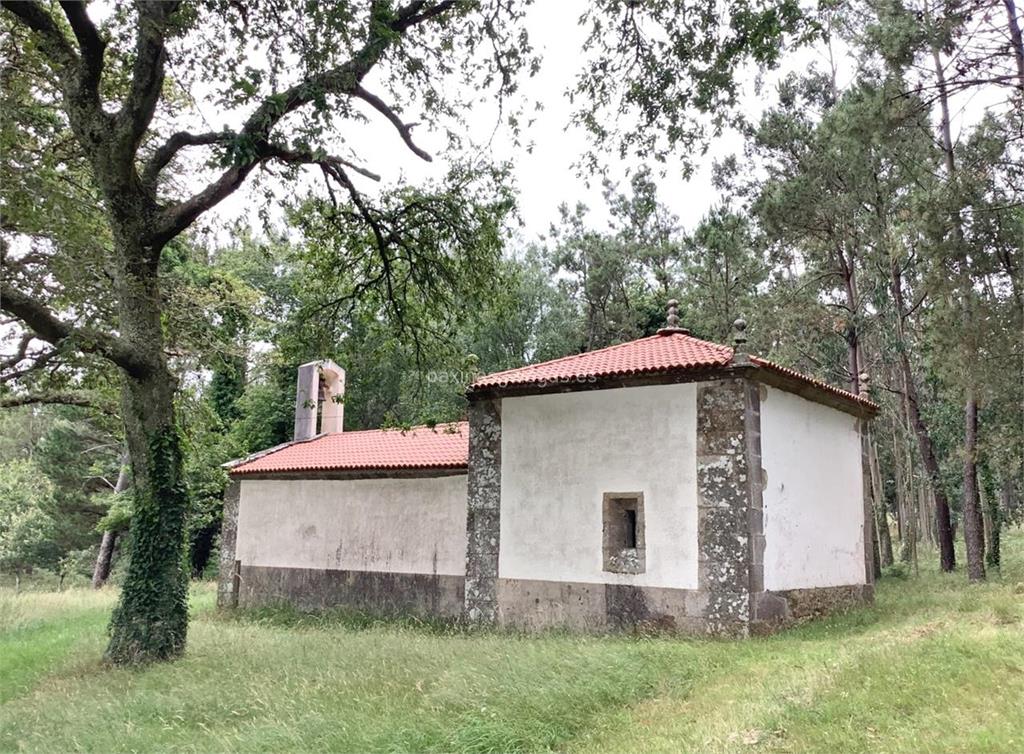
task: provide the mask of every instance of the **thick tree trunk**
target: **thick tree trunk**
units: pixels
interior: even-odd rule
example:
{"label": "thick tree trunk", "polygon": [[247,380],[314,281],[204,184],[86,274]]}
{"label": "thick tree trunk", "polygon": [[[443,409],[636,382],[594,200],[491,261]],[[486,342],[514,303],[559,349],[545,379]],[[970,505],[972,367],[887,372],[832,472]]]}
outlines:
{"label": "thick tree trunk", "polygon": [[120,601],[112,619],[111,639],[107,651],[107,657],[118,664],[133,664],[172,658],[183,652],[187,625],[187,577],[183,567],[184,528],[187,498],[182,476],[182,456],[173,407],[174,379],[166,372],[144,380],[127,379],[123,399],[126,428],[133,469],[135,502],[130,533],[130,558]]}
{"label": "thick tree trunk", "polygon": [[977,459],[978,407],[974,393],[969,391],[965,411],[964,477],[963,494],[963,525],[968,576],[970,581],[980,581],[985,579],[985,567],[984,563],[985,549],[978,488]]}
{"label": "thick tree trunk", "polygon": [[122,408],[134,484],[134,510],[132,515],[130,558],[120,601],[112,618],[107,657],[117,664],[134,664],[177,657],[184,651],[187,626],[187,576],[182,564],[187,495],[183,480],[183,458],[174,409],[175,380],[165,364],[156,261],[159,255],[139,245],[121,243],[119,250],[125,265],[118,283],[122,335],[149,366],[144,374],[126,375],[122,396]]}

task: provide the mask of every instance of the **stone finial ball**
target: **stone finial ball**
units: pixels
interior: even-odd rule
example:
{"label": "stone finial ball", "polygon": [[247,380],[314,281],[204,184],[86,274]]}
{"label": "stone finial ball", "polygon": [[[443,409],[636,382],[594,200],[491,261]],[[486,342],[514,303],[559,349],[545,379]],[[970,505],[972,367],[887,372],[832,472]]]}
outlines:
{"label": "stone finial ball", "polygon": [[737,331],[742,332],[747,328],[747,322],[743,318],[739,318],[735,320],[733,326]]}

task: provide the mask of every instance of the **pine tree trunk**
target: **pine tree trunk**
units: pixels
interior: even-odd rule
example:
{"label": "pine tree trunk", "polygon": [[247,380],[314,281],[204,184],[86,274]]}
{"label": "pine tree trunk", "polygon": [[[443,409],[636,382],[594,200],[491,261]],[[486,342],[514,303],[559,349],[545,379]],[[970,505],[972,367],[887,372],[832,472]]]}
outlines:
{"label": "pine tree trunk", "polygon": [[940,566],[943,571],[949,572],[955,569],[955,557],[952,522],[949,505],[942,484],[939,464],[934,451],[934,447],[927,427],[920,413],[917,394],[910,369],[909,359],[904,351],[901,355],[908,388],[908,406],[911,420],[924,466],[930,482],[935,511],[935,532],[940,551]]}
{"label": "pine tree trunk", "polygon": [[879,466],[877,449],[873,440],[869,446],[869,460],[872,482],[873,498],[876,516],[876,527],[879,546],[880,566],[884,568],[892,565],[894,561],[893,549],[884,493],[882,486],[881,474]]}
{"label": "pine tree trunk", "polygon": [[999,496],[1000,520],[1013,520],[1015,509],[1016,511],[1016,499],[1012,477],[1008,474],[1001,474],[1001,482]]}
{"label": "pine tree trunk", "polygon": [[986,526],[985,538],[986,548],[986,566],[999,570],[1001,558],[1001,542],[1002,514],[997,497],[993,492],[991,484],[991,477],[986,474],[981,477],[982,481],[979,485],[979,496]]}
{"label": "pine tree trunk", "polygon": [[92,585],[94,589],[100,589],[106,582],[109,577],[111,571],[114,548],[118,535],[117,531],[107,530],[103,532],[92,578]]}
{"label": "pine tree trunk", "polygon": [[898,535],[900,544],[899,551],[900,562],[909,563],[910,559],[909,543],[911,520],[911,510],[910,497],[901,449],[902,445],[902,421],[893,415],[892,420],[892,443],[893,471],[897,512]]}
{"label": "pine tree trunk", "polygon": [[877,532],[877,537],[879,546],[880,567],[883,568],[893,565],[894,559],[894,555],[892,542],[888,524],[888,518],[884,506],[878,506],[875,508],[876,518],[876,523],[875,528]]}
{"label": "pine tree trunk", "polygon": [[902,370],[905,393],[905,405],[931,486],[935,507],[936,534],[940,550],[940,566],[942,571],[949,572],[955,569],[955,552],[950,508],[942,484],[940,468],[926,423],[920,413],[918,395],[907,351],[902,322],[905,310],[903,302],[901,274],[894,260],[890,263],[891,289],[896,306],[899,361]]}
{"label": "pine tree trunk", "polygon": [[[92,579],[92,585],[94,589],[99,589],[105,584],[111,571],[115,546],[118,536],[118,531],[108,530],[103,533]],[[114,495],[122,494],[127,488],[129,476],[128,471],[128,458],[122,458],[117,481],[114,488]]]}
{"label": "pine tree trunk", "polygon": [[985,548],[978,488],[977,461],[978,407],[974,393],[970,392],[966,401],[965,416],[964,470],[963,503],[963,525],[968,576],[970,581],[980,581],[985,579]]}
{"label": "pine tree trunk", "polygon": [[1024,41],[1018,20],[1015,0],[1004,0],[1004,5],[1007,12],[1010,43],[1015,58],[1018,80],[1018,87],[1024,92]]}
{"label": "pine tree trunk", "polygon": [[122,396],[122,409],[132,470],[134,496],[129,563],[119,603],[111,619],[111,638],[107,650],[107,659],[119,664],[135,664],[174,658],[184,651],[187,626],[187,576],[183,567],[184,537],[187,495],[183,480],[183,459],[174,406],[175,380],[164,359],[158,280],[151,250],[132,247],[128,242],[120,249],[125,265],[118,282],[122,335],[149,366],[143,374],[126,374]]}
{"label": "pine tree trunk", "polygon": [[872,560],[872,571],[874,580],[877,581],[881,576],[881,565],[879,553],[879,540],[877,528],[873,520],[868,520],[871,530]]}

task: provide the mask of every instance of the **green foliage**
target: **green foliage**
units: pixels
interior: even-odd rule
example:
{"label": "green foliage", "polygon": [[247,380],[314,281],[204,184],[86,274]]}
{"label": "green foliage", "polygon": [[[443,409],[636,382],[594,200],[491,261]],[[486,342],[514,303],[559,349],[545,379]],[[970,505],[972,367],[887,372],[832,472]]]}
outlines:
{"label": "green foliage", "polygon": [[[760,314],[761,307],[757,303],[758,288],[767,282],[770,268],[751,223],[744,215],[719,206],[709,212],[686,241],[685,248],[681,305],[690,315],[686,325],[700,337],[720,343],[730,343],[733,332],[733,324],[739,318],[745,318],[754,334],[769,323]],[[757,340],[763,342],[763,337],[758,335]],[[766,354],[771,349],[762,349]]]}
{"label": "green foliage", "polygon": [[714,134],[732,117],[741,91],[739,73],[752,63],[760,69],[774,68],[786,43],[804,41],[816,34],[816,22],[795,2],[730,2],[673,0],[645,3],[625,3],[614,0],[601,0],[589,4],[580,21],[589,32],[585,45],[584,65],[572,93],[577,107],[573,120],[588,131],[596,146],[586,157],[589,166],[604,165],[602,150],[615,149],[621,158],[664,160],[694,152],[707,138],[709,120]]}
{"label": "green foliage", "polygon": [[34,462],[26,460],[14,460],[0,466],[0,570],[17,574],[35,567],[54,564],[54,554],[52,544],[53,521],[45,511],[54,494],[54,487]]}
{"label": "green foliage", "polygon": [[187,625],[187,574],[182,562],[185,516],[188,505],[188,494],[182,474],[182,444],[177,427],[168,427],[150,436],[147,481],[134,487],[134,505],[131,533],[131,557],[120,600],[110,620],[111,639],[106,652],[107,659],[116,664],[137,664],[177,657],[184,651]]}
{"label": "green foliage", "polygon": [[185,536],[192,576],[201,576],[208,563],[216,538],[219,534],[224,490],[228,480],[222,464],[250,451],[238,447],[228,428],[220,424],[216,403],[202,395],[185,390],[178,401],[179,415],[184,437],[184,476],[189,498],[189,505],[186,519]]}
{"label": "green foliage", "polygon": [[33,449],[33,458],[57,491],[45,509],[54,521],[53,544],[61,554],[84,549],[96,544],[95,528],[106,511],[110,501],[106,494],[110,492],[118,479],[122,449],[120,437],[121,431],[116,422],[85,409],[68,407],[54,407],[44,410],[48,428]]}
{"label": "green foliage", "polygon": [[898,561],[882,569],[882,575],[884,578],[901,579],[907,579],[910,575],[910,569],[906,563],[901,561]]}
{"label": "green foliage", "polygon": [[30,462],[36,484],[44,486],[51,491],[38,500],[39,514],[45,518],[45,541],[38,550],[34,567],[44,567],[73,579],[92,575],[100,529],[110,526],[118,530],[126,528],[131,514],[130,505],[123,496],[115,496],[112,492],[119,474],[120,442],[110,417],[76,407],[48,406],[13,410],[0,414],[3,433],[10,443],[0,447],[0,475]]}
{"label": "green foliage", "polygon": [[106,507],[106,512],[96,526],[97,531],[124,531],[129,528],[131,520],[133,506],[132,501],[134,497],[130,494],[124,494],[105,493],[97,497],[97,502]]}

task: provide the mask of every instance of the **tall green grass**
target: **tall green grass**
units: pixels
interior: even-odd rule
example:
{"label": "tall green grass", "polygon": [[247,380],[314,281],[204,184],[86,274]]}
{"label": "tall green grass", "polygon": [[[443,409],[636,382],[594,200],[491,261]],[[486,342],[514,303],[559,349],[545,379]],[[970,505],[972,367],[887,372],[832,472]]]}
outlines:
{"label": "tall green grass", "polygon": [[456,631],[442,624],[375,620],[353,614],[306,616],[282,608],[224,616],[213,610],[213,590],[206,584],[193,591],[194,616],[186,656],[178,662],[136,670],[110,668],[100,661],[113,592],[73,591],[60,595],[0,593],[0,751],[453,751],[820,752],[1024,751],[1024,537],[1009,535],[1003,577],[980,587],[967,585],[963,574],[924,573],[919,579],[891,579],[879,584],[877,605],[805,625],[776,636],[742,642],[688,640],[654,637],[545,635],[540,637]]}

